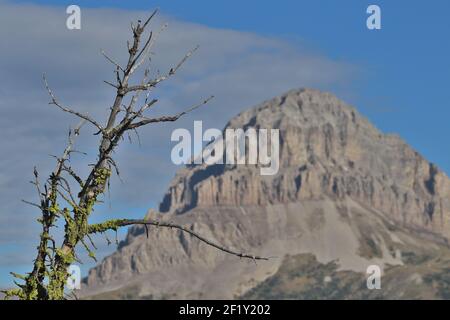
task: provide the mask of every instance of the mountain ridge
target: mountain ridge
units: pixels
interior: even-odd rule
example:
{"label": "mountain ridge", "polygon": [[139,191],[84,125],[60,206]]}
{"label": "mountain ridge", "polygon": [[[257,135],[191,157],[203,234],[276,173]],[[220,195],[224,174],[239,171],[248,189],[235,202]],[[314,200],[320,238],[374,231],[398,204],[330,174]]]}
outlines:
{"label": "mountain ridge", "polygon": [[[373,177],[393,176],[392,170],[386,166],[390,163],[401,162],[405,165],[413,165],[417,173],[416,177],[409,173],[398,174],[400,183],[407,184],[404,195],[410,202],[415,198],[419,198],[418,208],[413,208],[417,216],[410,219],[421,220],[414,224],[432,223],[431,219],[419,215],[425,212],[430,216],[439,211],[444,227],[444,236],[450,236],[449,208],[447,202],[444,211],[443,204],[433,197],[437,190],[443,190],[446,196],[450,196],[450,187],[447,176],[433,164],[429,163],[416,151],[411,148],[397,135],[383,135],[365,118],[359,115],[354,108],[348,106],[330,94],[310,89],[290,90],[284,95],[267,101],[256,107],[241,113],[227,124],[226,128],[247,128],[249,123],[257,123],[256,127],[281,128],[281,165],[283,169],[290,168],[301,169],[309,165],[323,167],[328,171],[332,171],[333,167],[340,166],[340,170],[349,170],[356,163],[369,163],[369,166],[361,166],[367,175],[374,171],[378,176]],[[201,183],[195,176],[200,173],[204,176],[208,174],[217,175],[226,174],[228,166],[208,166],[202,165],[187,171],[183,170],[173,179],[160,208],[161,212],[179,211],[178,206],[185,204],[189,207],[200,205],[212,205],[216,204],[202,188]],[[351,145],[358,143],[347,139],[348,130],[359,130],[354,135],[364,134],[362,143],[367,143],[376,152],[382,153],[383,160],[377,162],[358,145]],[[219,196],[223,204],[239,205],[241,200],[245,204],[260,204],[265,199],[240,199],[234,202]],[[348,191],[348,187],[344,187],[338,182],[330,187],[338,188],[337,193]],[[331,125],[327,117],[331,113],[337,117],[337,124]],[[199,188],[193,199],[189,198],[189,191],[193,191],[194,184]],[[274,106],[282,106],[289,109],[282,112],[274,112]],[[341,128],[336,137],[332,136],[333,128]],[[290,110],[297,107],[307,110],[295,113]],[[305,136],[307,141],[299,146],[295,144]],[[392,188],[401,188],[393,178]],[[322,107],[321,113],[315,111],[312,106]],[[285,199],[274,199],[268,198],[268,202],[277,200],[282,203]],[[333,146],[340,143],[348,144],[341,148]],[[190,177],[187,182],[182,181],[186,176],[186,172]],[[396,152],[406,153],[396,158]],[[183,190],[176,189],[183,183]],[[306,132],[298,132],[298,127]],[[214,172],[205,172],[205,168]],[[255,172],[247,170],[253,174],[257,178]],[[375,204],[377,208],[384,204]],[[241,168],[231,167],[237,171]],[[350,120],[355,126],[349,125]],[[320,99],[319,104],[314,99]],[[314,137],[320,134],[324,137]],[[194,198],[197,203],[191,203]],[[298,120],[303,121],[299,126]],[[301,98],[297,102],[294,98]],[[331,181],[337,177],[330,177]],[[439,229],[438,224],[434,229]],[[412,189],[412,193],[406,192]]]}
{"label": "mountain ridge", "polygon": [[181,223],[225,246],[269,256],[277,255],[281,258],[257,266],[228,257],[180,233],[169,230],[152,230],[147,241],[143,227],[133,227],[117,251],[91,270],[85,281],[85,291],[88,296],[123,289],[134,282],[133,293],[135,297],[170,298],[230,298],[243,296],[283,270],[284,256],[311,254],[323,265],[338,260],[337,269],[363,273],[368,264],[403,267],[405,263],[402,252],[422,252],[424,247],[437,254],[446,251],[450,230],[450,181],[444,172],[426,160],[396,135],[384,135],[354,109],[331,94],[312,89],[295,89],[241,113],[229,121],[225,128],[280,128],[280,170],[276,176],[260,176],[256,165],[197,165],[179,169],[162,201],[158,212],[150,211],[146,217]]}

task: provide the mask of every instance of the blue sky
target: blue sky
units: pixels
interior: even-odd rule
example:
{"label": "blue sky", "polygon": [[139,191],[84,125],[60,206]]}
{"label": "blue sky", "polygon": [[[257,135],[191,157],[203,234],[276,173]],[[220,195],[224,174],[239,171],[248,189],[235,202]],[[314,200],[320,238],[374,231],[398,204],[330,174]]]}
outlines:
{"label": "blue sky", "polygon": [[[450,2],[446,0],[423,1],[297,0],[258,1],[254,0],[126,1],[121,0],[83,1],[0,1],[0,42],[9,44],[8,49],[17,47],[6,31],[10,26],[2,16],[2,4],[23,4],[27,8],[15,7],[9,9],[18,23],[32,15],[32,20],[38,22],[35,32],[41,37],[33,43],[27,36],[31,29],[23,28],[23,37],[27,42],[24,49],[8,56],[9,50],[0,50],[0,68],[4,73],[14,69],[8,84],[0,82],[0,94],[7,99],[9,85],[26,80],[28,91],[20,94],[37,104],[33,110],[40,108],[48,101],[39,81],[41,71],[49,72],[57,86],[58,92],[74,102],[84,103],[84,98],[73,97],[73,85],[84,85],[80,80],[91,70],[90,79],[99,83],[109,66],[101,67],[103,61],[87,58],[95,56],[93,50],[109,43],[95,43],[96,38],[83,33],[79,36],[63,34],[76,45],[71,51],[56,42],[61,38],[38,31],[51,29],[46,17],[61,13],[62,22],[65,18],[65,7],[70,4],[78,4],[90,27],[94,25],[93,18],[111,17],[105,22],[105,30],[94,29],[102,35],[116,32],[114,17],[130,10],[149,11],[158,6],[163,15],[175,21],[180,50],[189,49],[190,35],[181,33],[184,29],[192,31],[194,39],[204,43],[202,59],[192,61],[200,74],[219,83],[238,78],[255,85],[239,90],[231,85],[220,91],[209,80],[209,86],[201,90],[190,87],[166,102],[169,107],[177,101],[195,100],[204,95],[217,94],[216,111],[209,116],[211,125],[224,126],[215,118],[228,119],[244,108],[300,85],[316,86],[333,92],[356,107],[383,131],[397,133],[424,156],[448,173],[450,172],[450,149],[447,142],[450,135],[449,117],[450,45],[448,38],[450,27]],[[0,147],[11,156],[0,159],[0,196],[21,200],[29,190],[23,184],[13,188],[7,187],[11,178],[5,170],[26,172],[37,163],[44,167],[51,161],[47,158],[24,159],[21,153],[28,143],[39,146],[35,151],[44,155],[56,153],[55,146],[64,142],[52,140],[65,126],[37,134],[28,127],[17,131],[11,129],[10,138],[0,142]],[[166,167],[161,163],[156,178],[152,185],[138,179],[151,157],[145,150],[127,149],[127,153],[143,161],[135,161],[129,171],[130,180],[143,191],[139,192],[129,191],[119,195],[112,209],[103,207],[96,219],[106,216],[120,216],[126,209],[130,217],[141,217],[147,208],[156,206],[175,169]],[[1,211],[12,214],[0,216],[0,286],[8,285],[11,281],[7,271],[28,271],[30,258],[26,252],[32,252],[36,239],[24,237],[13,242],[4,240],[1,233],[14,235],[14,225],[23,220],[29,221],[30,213],[18,204],[0,207]],[[369,4],[378,4],[382,11],[382,30],[370,31],[366,28],[366,9]],[[112,92],[103,90],[86,91],[86,100],[95,96],[95,103],[103,104]],[[5,123],[24,105],[16,100],[2,116]],[[248,81],[249,73],[256,69],[263,74],[267,67],[267,79],[257,74]],[[235,61],[217,65],[222,51],[224,61],[231,55]],[[45,125],[45,119],[32,122],[36,131]],[[263,58],[268,51],[278,51],[267,60]],[[169,41],[163,45],[171,49],[179,47]],[[47,52],[46,42],[59,49]],[[59,52],[70,55],[57,62]],[[18,52],[35,49],[38,55]],[[232,99],[233,108],[228,100],[219,98],[221,94]],[[176,86],[165,88],[166,92],[173,93]],[[29,235],[37,234],[30,223]],[[165,138],[159,139],[168,145],[167,136],[159,132]],[[104,248],[103,256],[114,248]],[[304,73],[315,79],[302,79]],[[268,63],[258,65],[255,58]],[[169,152],[161,146],[163,157]],[[186,127],[192,124],[192,118],[185,122]],[[121,9],[116,12],[108,12],[109,8]],[[130,12],[126,17],[125,26],[129,23]],[[41,9],[27,4],[43,5]],[[55,65],[45,65],[50,59]],[[181,73],[181,79],[191,80]],[[260,78],[265,88],[256,82]],[[13,57],[23,55],[15,62]],[[110,50],[122,48],[120,44]],[[13,145],[7,144],[16,138]]]}
{"label": "blue sky", "polygon": [[[390,132],[397,132],[425,156],[450,173],[450,149],[447,142],[450,132],[448,121],[450,114],[450,57],[450,43],[448,37],[450,30],[450,2],[445,0],[418,1],[310,0],[283,0],[273,1],[244,0],[210,1],[206,0],[136,1],[107,0],[97,1],[50,1],[31,1],[40,4],[56,4],[62,6],[75,3],[83,7],[113,7],[144,10],[157,7],[163,12],[180,19],[207,25],[213,27],[246,31],[300,41],[314,49],[334,58],[350,61],[361,67],[364,74],[356,86],[352,102],[381,129]],[[366,9],[369,4],[378,4],[382,10],[382,30],[370,31],[365,27]]]}

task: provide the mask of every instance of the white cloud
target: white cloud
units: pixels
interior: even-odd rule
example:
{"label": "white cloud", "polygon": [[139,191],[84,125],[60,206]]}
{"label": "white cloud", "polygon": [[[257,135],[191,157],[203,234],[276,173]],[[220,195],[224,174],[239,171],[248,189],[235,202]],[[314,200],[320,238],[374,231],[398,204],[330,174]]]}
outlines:
{"label": "white cloud", "polygon": [[[19,201],[24,198],[33,199],[35,192],[29,182],[34,164],[44,174],[51,170],[52,160],[47,154],[56,154],[62,150],[68,126],[77,121],[47,104],[48,99],[40,77],[44,71],[60,101],[100,119],[112,103],[113,90],[101,82],[106,79],[113,79],[112,67],[99,53],[101,47],[122,63],[126,57],[126,40],[130,38],[129,22],[145,17],[147,13],[105,9],[82,9],[82,30],[74,31],[65,29],[65,8],[28,5],[17,5],[0,2],[0,68],[2,72],[0,79],[0,149],[2,155],[0,159],[0,256],[4,245],[13,243],[26,252],[32,252],[38,230],[35,221],[37,213]],[[174,124],[159,125],[141,130],[142,148],[128,144],[119,149],[117,158],[126,187],[114,180],[112,188],[113,206],[136,208],[158,203],[176,169],[170,162],[170,131],[178,127],[192,128],[193,120],[203,120],[206,127],[222,127],[233,116],[243,109],[295,87],[308,86],[327,88],[342,84],[352,79],[355,67],[316,54],[299,45],[272,38],[237,31],[214,29],[201,25],[178,21],[166,16],[161,16],[152,23],[156,29],[164,22],[169,22],[169,28],[162,34],[153,51],[154,70],[167,70],[190,49],[199,43],[200,49],[175,77],[155,92],[161,103],[155,109],[155,113],[174,113],[212,94],[217,97],[209,105]],[[83,135],[84,140],[79,148],[94,157],[96,140],[91,131]],[[8,265],[14,264],[9,257]]]}

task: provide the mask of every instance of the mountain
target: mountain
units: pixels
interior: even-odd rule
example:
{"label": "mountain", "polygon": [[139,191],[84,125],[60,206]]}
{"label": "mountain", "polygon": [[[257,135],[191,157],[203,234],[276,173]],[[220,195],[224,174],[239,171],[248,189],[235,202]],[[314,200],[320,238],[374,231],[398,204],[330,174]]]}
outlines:
{"label": "mountain", "polygon": [[[278,128],[280,132],[280,169],[275,176],[262,176],[257,165],[192,165],[180,170],[172,181],[158,211],[150,210],[147,217],[182,224],[216,242],[239,251],[274,257],[268,261],[253,262],[228,255],[174,230],[151,228],[148,239],[143,227],[132,227],[116,252],[91,269],[84,283],[83,295],[93,298],[194,298],[312,298],[358,299],[363,298],[448,298],[450,294],[450,251],[448,244],[450,233],[450,180],[439,168],[425,159],[396,135],[383,134],[353,108],[331,94],[309,89],[298,89],[274,98],[238,115],[227,124],[226,128]],[[366,286],[366,268],[374,264],[383,269],[382,290],[368,290]]]}

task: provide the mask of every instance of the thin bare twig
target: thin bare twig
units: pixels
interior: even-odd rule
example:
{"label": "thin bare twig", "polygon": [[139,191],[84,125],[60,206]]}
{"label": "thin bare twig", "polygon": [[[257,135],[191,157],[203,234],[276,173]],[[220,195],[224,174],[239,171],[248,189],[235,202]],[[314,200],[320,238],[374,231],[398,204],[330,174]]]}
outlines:
{"label": "thin bare twig", "polygon": [[177,120],[184,115],[208,103],[210,100],[214,98],[214,96],[211,96],[202,102],[198,104],[191,107],[184,111],[172,116],[163,116],[155,118],[150,118],[140,117],[144,119],[143,120],[133,123],[128,126],[128,130],[131,129],[135,129],[140,127],[151,123],[166,122],[172,122]]}
{"label": "thin bare twig", "polygon": [[81,113],[73,110],[60,104],[57,99],[53,92],[50,88],[46,78],[45,74],[43,74],[43,80],[46,88],[51,98],[51,100],[50,104],[56,105],[59,108],[64,111],[74,115],[89,122],[96,127],[101,131],[103,131],[104,130],[102,126],[97,122],[93,119],[87,115]]}
{"label": "thin bare twig", "polygon": [[103,49],[102,48],[101,53],[105,58],[119,69],[124,72],[126,71],[121,67],[119,63],[118,63],[113,59],[109,57]]}
{"label": "thin bare twig", "polygon": [[174,75],[181,67],[193,54],[199,47],[198,44],[194,49],[190,50],[180,61],[175,67],[170,69],[168,73],[153,80],[152,80],[145,84],[136,85],[127,87],[128,88],[124,88],[124,92],[126,93],[139,90],[142,91],[147,90],[153,87],[166,80],[170,77]]}
{"label": "thin bare twig", "polygon": [[[147,58],[153,45],[160,34],[167,28],[168,24],[167,23],[163,25],[162,26],[159,31],[155,35],[151,32],[144,46],[137,56],[133,62],[133,66],[130,70],[130,74],[134,73],[135,70],[138,69]],[[142,56],[140,60],[138,59]]]}

